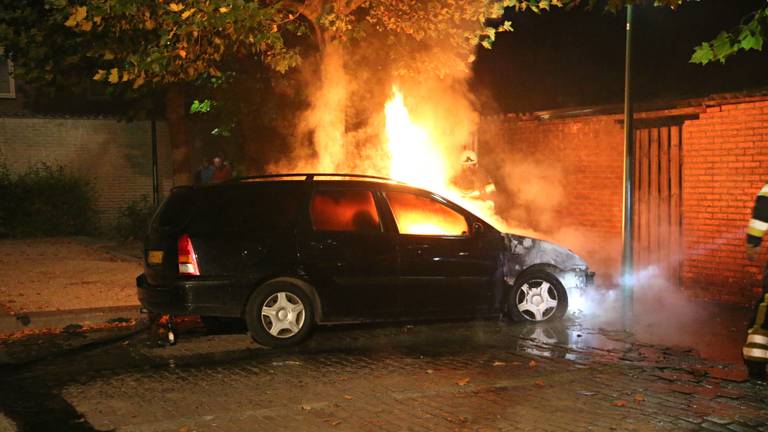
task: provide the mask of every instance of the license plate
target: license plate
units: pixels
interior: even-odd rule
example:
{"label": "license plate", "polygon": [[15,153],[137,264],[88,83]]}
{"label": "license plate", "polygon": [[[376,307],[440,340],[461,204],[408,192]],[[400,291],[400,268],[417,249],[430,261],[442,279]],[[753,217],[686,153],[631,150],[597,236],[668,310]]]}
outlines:
{"label": "license plate", "polygon": [[147,263],[153,265],[161,264],[163,259],[163,251],[159,250],[149,250],[147,256]]}

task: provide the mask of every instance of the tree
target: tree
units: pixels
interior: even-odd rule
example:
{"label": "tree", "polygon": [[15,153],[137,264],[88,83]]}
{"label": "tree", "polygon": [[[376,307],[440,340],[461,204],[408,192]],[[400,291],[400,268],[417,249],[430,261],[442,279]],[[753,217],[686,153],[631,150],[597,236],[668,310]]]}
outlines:
{"label": "tree", "polygon": [[[161,95],[170,132],[176,183],[187,183],[190,177],[189,136],[187,121],[187,104],[190,90],[214,87],[240,71],[237,64],[255,59],[280,74],[297,65],[305,54],[295,40],[308,34],[314,42],[321,61],[321,81],[326,82],[329,75],[341,72],[344,48],[353,42],[363,44],[374,35],[384,35],[391,64],[402,73],[432,73],[440,77],[457,70],[466,70],[473,59],[468,53],[476,45],[491,48],[497,32],[512,30],[508,22],[499,22],[506,8],[539,13],[552,7],[598,6],[615,11],[629,3],[648,3],[676,7],[682,0],[635,1],[631,0],[448,0],[439,2],[418,0],[308,0],[302,1],[188,0],[0,0],[4,12],[0,18],[0,44],[16,65],[16,73],[34,87],[76,87],[104,83],[112,95]],[[342,112],[334,119],[320,118],[318,123],[329,123],[343,132],[346,94],[342,90],[325,103],[318,105],[323,113]],[[425,56],[428,47],[440,47],[442,56]]]}
{"label": "tree", "polygon": [[704,65],[713,61],[719,61],[723,63],[730,57],[741,51],[746,51],[753,50],[762,51],[764,39],[768,30],[768,3],[766,5],[751,13],[745,17],[740,25],[731,31],[721,31],[716,38],[710,41],[704,42],[694,49],[694,53],[691,58],[691,62]]}
{"label": "tree", "polygon": [[[309,83],[310,105],[298,122],[300,126],[298,142],[311,142],[313,148],[309,151],[318,157],[311,167],[324,171],[336,170],[342,157],[350,124],[365,124],[354,115],[365,111],[349,106],[370,103],[364,99],[351,97],[351,85],[345,63],[351,50],[366,50],[385,51],[389,54],[387,68],[403,74],[428,74],[441,78],[458,71],[468,71],[472,59],[468,53],[479,43],[490,48],[496,32],[510,29],[510,23],[487,24],[489,20],[500,18],[506,6],[546,3],[541,1],[463,0],[432,1],[414,0],[307,0],[283,2],[284,8],[297,14],[313,30],[310,34],[315,43],[317,57],[308,67],[317,64],[314,74],[318,79]],[[437,57],[434,52],[438,46],[442,55]]]}
{"label": "tree", "polygon": [[197,1],[190,3],[143,0],[92,0],[85,2],[65,0],[30,0],[22,2],[2,0],[3,15],[0,19],[0,46],[5,46],[5,54],[15,62],[17,73],[32,86],[50,89],[52,83],[71,82],[81,86],[90,79],[108,84],[112,93],[125,92],[129,93],[156,92],[164,95],[165,117],[168,122],[173,153],[174,178],[176,183],[188,183],[190,178],[189,144],[185,90],[195,85],[210,85],[211,80],[221,77],[225,62],[247,57],[256,57],[276,70],[283,71],[297,64],[299,59],[297,51],[285,47],[281,30],[301,33],[302,28],[280,5],[245,1]]}

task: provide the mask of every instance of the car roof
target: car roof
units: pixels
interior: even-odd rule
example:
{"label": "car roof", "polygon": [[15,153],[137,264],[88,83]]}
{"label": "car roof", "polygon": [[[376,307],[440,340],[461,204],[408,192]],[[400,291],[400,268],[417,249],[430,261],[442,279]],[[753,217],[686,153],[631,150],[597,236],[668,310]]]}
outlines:
{"label": "car roof", "polygon": [[[380,185],[390,190],[408,191],[437,197],[443,201],[471,215],[475,218],[482,221],[483,219],[473,212],[438,193],[389,178],[385,177],[361,174],[331,173],[290,173],[288,174],[275,174],[234,178],[220,183],[180,186],[173,188],[173,191],[180,190],[214,190],[218,188],[249,187],[259,184],[267,187],[278,184],[285,185],[305,186],[309,185],[336,186],[370,187],[374,185]],[[497,229],[487,222],[483,221],[494,229]]]}
{"label": "car roof", "polygon": [[349,173],[285,173],[281,174],[274,174],[242,177],[234,179],[230,182],[240,182],[263,181],[282,179],[292,179],[309,181],[324,180],[341,180],[350,179],[405,184],[396,180],[387,177],[363,174]]}

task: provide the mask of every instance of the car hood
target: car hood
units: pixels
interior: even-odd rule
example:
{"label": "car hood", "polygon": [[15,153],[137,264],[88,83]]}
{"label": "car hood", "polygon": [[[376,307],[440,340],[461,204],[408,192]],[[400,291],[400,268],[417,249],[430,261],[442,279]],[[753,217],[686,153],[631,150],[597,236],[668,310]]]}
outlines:
{"label": "car hood", "polygon": [[586,262],[573,252],[565,248],[550,242],[523,236],[507,233],[503,233],[505,248],[504,267],[506,275],[511,275],[516,274],[534,264],[552,264],[563,270],[579,269],[583,270],[587,268]]}

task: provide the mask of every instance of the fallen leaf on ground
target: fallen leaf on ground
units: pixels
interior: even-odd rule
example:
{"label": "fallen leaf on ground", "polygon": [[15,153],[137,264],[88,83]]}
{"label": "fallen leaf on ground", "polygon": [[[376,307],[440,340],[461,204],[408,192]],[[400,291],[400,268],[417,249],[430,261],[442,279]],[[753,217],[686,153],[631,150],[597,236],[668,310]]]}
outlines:
{"label": "fallen leaf on ground", "polygon": [[619,400],[612,402],[611,405],[617,407],[622,407],[626,406],[626,401],[622,400]]}
{"label": "fallen leaf on ground", "polygon": [[499,361],[494,361],[492,365],[492,366],[496,367],[497,366],[505,366],[506,364],[505,362]]}
{"label": "fallen leaf on ground", "polygon": [[538,380],[534,382],[535,385],[542,386],[544,385],[544,381],[542,380]]}
{"label": "fallen leaf on ground", "polygon": [[353,398],[352,396],[348,395],[344,395],[344,397],[343,395],[344,399],[348,400],[352,400]]}
{"label": "fallen leaf on ground", "polygon": [[427,369],[425,372],[428,374],[432,374],[434,371],[431,369]]}
{"label": "fallen leaf on ground", "polygon": [[637,394],[634,396],[634,400],[638,402],[641,402],[646,400],[644,396],[641,394]]}
{"label": "fallen leaf on ground", "polygon": [[457,385],[462,386],[466,385],[470,380],[469,378],[462,378],[456,382]]}
{"label": "fallen leaf on ground", "polygon": [[337,426],[343,422],[340,420],[335,420],[330,423],[333,426]]}
{"label": "fallen leaf on ground", "polygon": [[530,368],[535,368],[537,365],[536,361],[534,360],[530,360],[530,363],[529,361],[528,365]]}
{"label": "fallen leaf on ground", "polygon": [[187,432],[189,431],[189,427],[187,426],[183,426],[178,429],[178,432]]}
{"label": "fallen leaf on ground", "polygon": [[308,411],[312,409],[311,406],[307,405],[301,405],[301,409],[303,410],[307,410]]}

